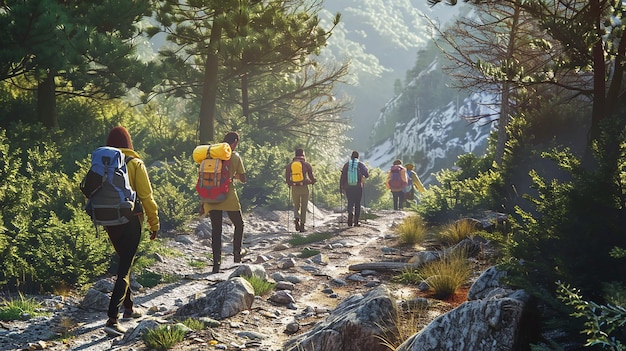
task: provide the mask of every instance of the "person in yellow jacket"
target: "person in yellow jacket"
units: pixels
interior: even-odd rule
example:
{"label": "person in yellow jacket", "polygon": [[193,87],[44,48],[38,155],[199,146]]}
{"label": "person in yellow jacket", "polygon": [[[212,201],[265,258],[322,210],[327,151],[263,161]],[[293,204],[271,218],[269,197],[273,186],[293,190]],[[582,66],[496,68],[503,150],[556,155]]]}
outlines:
{"label": "person in yellow jacket", "polygon": [[119,263],[116,280],[111,296],[107,314],[108,318],[105,327],[105,333],[114,336],[121,336],[126,332],[126,328],[122,327],[118,320],[120,308],[124,306],[123,318],[137,318],[141,315],[138,309],[134,308],[132,292],[130,285],[130,271],[140,242],[144,217],[144,212],[148,220],[149,229],[151,233],[150,239],[153,240],[160,229],[160,224],[158,214],[158,207],[154,199],[150,180],[144,163],[138,153],[134,151],[131,138],[127,130],[121,126],[117,126],[110,131],[106,142],[107,146],[118,148],[126,155],[127,170],[131,188],[135,191],[140,202],[141,206],[136,204],[135,214],[128,223],[120,225],[104,227],[114,248],[119,257]]}
{"label": "person in yellow jacket", "polygon": [[415,203],[415,190],[420,191],[418,192],[423,193],[425,189],[422,183],[417,174],[414,170],[414,164],[406,164],[405,166],[407,174],[407,178],[408,184],[404,191],[404,198],[406,202],[406,206],[409,207],[410,205]]}

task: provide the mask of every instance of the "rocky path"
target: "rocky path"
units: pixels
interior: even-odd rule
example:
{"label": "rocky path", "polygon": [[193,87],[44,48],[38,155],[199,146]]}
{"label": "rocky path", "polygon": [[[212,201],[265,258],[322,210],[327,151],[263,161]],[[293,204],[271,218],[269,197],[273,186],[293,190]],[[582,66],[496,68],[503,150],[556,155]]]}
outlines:
{"label": "rocky path", "polygon": [[[280,350],[283,343],[295,334],[301,332],[326,316],[343,298],[366,291],[388,280],[390,275],[378,274],[356,277],[348,268],[352,264],[385,260],[399,261],[408,259],[415,250],[398,248],[392,228],[408,213],[392,211],[378,211],[375,218],[364,221],[361,227],[347,227],[341,220],[341,214],[315,209],[306,235],[323,232],[332,234],[331,239],[307,245],[310,249],[319,250],[326,261],[317,263],[298,256],[304,247],[292,247],[287,243],[293,236],[293,225],[287,227],[289,214],[285,212],[247,213],[244,246],[247,251],[242,264],[258,264],[263,266],[269,275],[289,275],[299,280],[292,292],[296,304],[285,306],[268,301],[266,297],[258,297],[250,310],[221,321],[219,326],[188,334],[184,342],[177,346],[176,350],[219,349],[234,350],[239,349]],[[202,295],[216,283],[227,279],[238,265],[232,262],[232,230],[225,220],[224,247],[225,259],[220,274],[210,274],[211,264],[207,256],[210,251],[210,223],[208,219],[195,223],[188,234],[173,235],[160,239],[168,246],[182,254],[171,257],[159,257],[160,261],[152,268],[155,272],[172,274],[182,278],[173,284],[162,284],[150,289],[142,289],[136,295],[135,302],[148,312],[141,319],[121,322],[129,331],[124,338],[110,338],[102,329],[106,320],[106,312],[90,310],[81,307],[81,296],[63,298],[52,295],[43,299],[46,309],[52,312],[52,316],[31,319],[26,321],[0,322],[0,350],[42,349],[47,350],[140,350],[147,349],[134,329],[141,321],[152,320],[162,323],[172,323],[171,315],[192,297]],[[203,268],[193,268],[190,261],[207,261]],[[411,292],[398,289],[398,299]],[[297,318],[298,330],[288,330]],[[294,263],[293,267],[285,264],[286,259]]]}

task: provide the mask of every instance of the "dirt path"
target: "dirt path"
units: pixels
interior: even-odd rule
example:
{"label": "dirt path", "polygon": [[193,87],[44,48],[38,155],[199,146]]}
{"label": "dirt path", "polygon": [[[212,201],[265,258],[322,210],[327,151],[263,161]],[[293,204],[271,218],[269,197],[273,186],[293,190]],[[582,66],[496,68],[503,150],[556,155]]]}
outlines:
{"label": "dirt path", "polygon": [[[316,264],[307,259],[297,258],[303,247],[291,247],[285,243],[294,236],[287,229],[288,212],[255,213],[247,215],[244,247],[248,251],[243,263],[262,264],[270,276],[277,272],[302,278],[292,291],[296,304],[291,308],[270,302],[266,296],[256,299],[251,310],[221,321],[221,326],[189,334],[184,342],[177,346],[176,350],[195,350],[208,347],[208,341],[215,340],[229,350],[241,349],[244,345],[259,350],[278,350],[292,335],[286,331],[287,325],[297,320],[301,333],[328,314],[314,313],[308,318],[300,318],[307,311],[330,311],[343,299],[353,294],[367,291],[374,285],[386,282],[390,276],[382,274],[367,276],[363,281],[353,281],[348,278],[355,273],[348,270],[350,264],[387,260],[406,260],[413,252],[411,248],[398,249],[392,227],[406,216],[405,212],[381,211],[376,213],[376,218],[363,221],[361,227],[347,227],[341,220],[340,214],[317,210],[305,235],[324,232],[333,234],[330,239],[306,245],[327,257],[326,264]],[[74,299],[61,300],[52,317],[19,322],[4,322],[0,327],[0,350],[17,350],[27,348],[51,350],[141,350],[146,349],[140,338],[129,340],[108,337],[102,329],[106,319],[106,312],[86,311],[77,307],[78,301]],[[123,321],[130,333],[142,320],[153,319],[170,322],[169,316],[192,296],[205,293],[213,284],[227,279],[237,265],[232,262],[232,232],[225,226],[224,252],[226,256],[219,274],[210,274],[211,264],[205,253],[210,252],[210,242],[196,234],[168,238],[167,245],[180,252],[180,256],[163,258],[152,270],[161,273],[174,274],[183,278],[175,283],[157,286],[138,293],[134,301],[144,308],[155,312],[138,320]],[[66,330],[70,338],[54,341],[42,341],[49,330],[53,331]],[[265,337],[252,343],[244,335],[249,332],[262,333]],[[296,261],[295,267],[281,268],[280,261],[288,257]],[[189,265],[190,260],[204,260],[208,262],[204,268],[194,268]],[[400,295],[408,292],[397,290]],[[338,285],[335,281],[346,282]]]}

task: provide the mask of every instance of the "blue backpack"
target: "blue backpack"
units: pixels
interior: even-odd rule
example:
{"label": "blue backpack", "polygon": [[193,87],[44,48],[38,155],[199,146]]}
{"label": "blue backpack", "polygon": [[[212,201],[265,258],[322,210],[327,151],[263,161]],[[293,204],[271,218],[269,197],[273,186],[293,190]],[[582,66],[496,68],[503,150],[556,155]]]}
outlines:
{"label": "blue backpack", "polygon": [[353,186],[359,185],[358,184],[358,166],[359,162],[356,158],[349,161],[348,160],[347,175],[347,179],[348,185]]}
{"label": "blue backpack", "polygon": [[92,154],[91,167],[81,183],[81,190],[88,200],[85,208],[95,225],[112,226],[128,223],[132,217],[137,197],[135,191],[131,188],[126,164],[132,157],[126,158],[121,150],[113,147],[99,147]]}

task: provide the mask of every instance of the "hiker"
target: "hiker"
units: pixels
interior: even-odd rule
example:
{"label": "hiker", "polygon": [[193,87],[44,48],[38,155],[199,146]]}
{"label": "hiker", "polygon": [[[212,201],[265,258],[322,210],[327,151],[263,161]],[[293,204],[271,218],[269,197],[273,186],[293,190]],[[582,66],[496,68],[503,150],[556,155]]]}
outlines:
{"label": "hiker", "polygon": [[316,182],[311,164],[306,162],[304,150],[301,148],[295,149],[295,156],[292,161],[286,166],[285,175],[286,181],[291,191],[291,197],[294,208],[294,216],[295,230],[301,232],[305,232],[305,227],[308,203],[309,199],[309,191],[308,184],[312,185]]}
{"label": "hiker", "polygon": [[340,193],[347,195],[347,205],[348,217],[347,222],[348,226],[360,226],[359,221],[361,209],[361,204],[364,182],[364,178],[368,178],[369,176],[368,170],[365,164],[359,160],[359,154],[357,151],[353,151],[351,155],[351,160],[345,163],[342,169],[340,179]]}
{"label": "hiker", "polygon": [[402,210],[403,200],[403,191],[407,185],[406,172],[405,168],[402,165],[402,161],[398,159],[393,161],[393,165],[388,173],[386,184],[387,188],[392,192],[393,200],[393,204],[394,210]]}
{"label": "hiker", "polygon": [[[201,214],[208,214],[210,218],[212,227],[211,233],[212,235],[213,273],[218,273],[220,268],[221,261],[222,239],[222,227],[223,211],[225,211],[234,226],[233,247],[233,259],[235,263],[241,263],[241,248],[243,240],[243,235],[244,223],[241,210],[241,206],[234,186],[230,186],[228,192],[224,201],[216,203],[202,203]],[[235,149],[238,145],[239,137],[238,133],[234,132],[229,132],[223,137],[223,142],[227,143],[231,146],[232,154],[229,163],[229,179],[237,179],[244,184],[246,179],[243,161]]]}
{"label": "hiker", "polygon": [[127,158],[128,175],[131,187],[135,191],[143,209],[140,213],[133,216],[128,223],[119,225],[104,227],[116,252],[119,256],[119,265],[117,269],[117,276],[110,299],[108,310],[108,319],[105,326],[105,333],[114,336],[122,336],[127,330],[119,324],[118,319],[120,308],[124,306],[123,319],[141,317],[141,312],[134,306],[132,292],[130,285],[130,272],[140,241],[145,212],[151,234],[150,240],[154,240],[160,228],[158,213],[158,207],[154,199],[150,180],[144,162],[134,150],[131,138],[127,130],[121,126],[116,126],[109,132],[106,142],[107,146],[119,148]]}
{"label": "hiker", "polygon": [[417,174],[414,170],[414,164],[406,164],[405,166],[407,174],[407,182],[408,182],[407,186],[404,190],[404,199],[406,202],[406,206],[409,207],[410,205],[415,203],[415,188],[422,194],[425,190],[425,189],[422,183]]}

